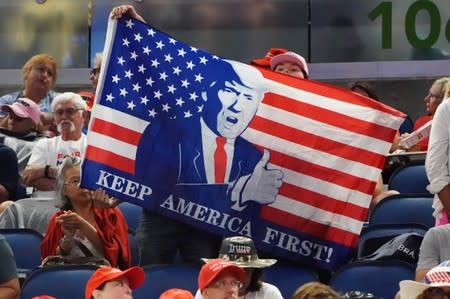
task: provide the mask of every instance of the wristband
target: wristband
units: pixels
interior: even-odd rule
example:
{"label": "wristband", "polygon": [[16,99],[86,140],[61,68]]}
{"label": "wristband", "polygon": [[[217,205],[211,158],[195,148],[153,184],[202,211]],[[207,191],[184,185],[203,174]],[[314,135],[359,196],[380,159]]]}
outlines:
{"label": "wristband", "polygon": [[49,173],[50,165],[46,165],[44,169],[44,174],[45,178],[50,178]]}

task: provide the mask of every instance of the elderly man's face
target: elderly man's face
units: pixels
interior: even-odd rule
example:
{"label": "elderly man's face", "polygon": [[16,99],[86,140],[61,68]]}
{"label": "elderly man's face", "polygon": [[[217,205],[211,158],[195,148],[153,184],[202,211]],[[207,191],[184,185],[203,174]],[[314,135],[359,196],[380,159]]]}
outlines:
{"label": "elderly man's face", "polygon": [[84,122],[85,112],[77,108],[77,106],[71,101],[65,101],[67,102],[62,102],[57,105],[54,112],[55,120],[58,130],[63,136],[73,132],[81,132],[81,129]]}
{"label": "elderly man's face", "polygon": [[242,134],[254,116],[257,110],[263,95],[255,90],[240,84],[234,81],[230,82],[226,81],[223,88],[218,90],[218,97],[221,103],[222,107],[217,116],[217,130],[221,136],[228,138],[235,138]]}
{"label": "elderly man's face", "polygon": [[224,270],[223,273],[219,274],[217,278],[212,281],[202,292],[203,298],[206,299],[237,299],[238,297],[239,290],[242,284],[237,278],[235,274],[230,270]]}

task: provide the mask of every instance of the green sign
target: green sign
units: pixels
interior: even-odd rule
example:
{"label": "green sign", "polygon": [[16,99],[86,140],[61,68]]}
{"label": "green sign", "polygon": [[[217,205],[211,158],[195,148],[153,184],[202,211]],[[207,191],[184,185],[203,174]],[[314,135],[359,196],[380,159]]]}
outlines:
{"label": "green sign", "polygon": [[[433,1],[425,0],[419,0],[412,3],[408,8],[404,17],[404,29],[406,37],[411,46],[418,48],[429,48],[433,47],[440,37],[441,33],[445,34],[446,41],[450,41],[450,21],[444,18],[445,25],[443,29],[441,23],[442,18],[438,6]],[[383,49],[391,49],[393,41],[392,39],[393,9],[392,1],[386,1],[382,2],[369,12],[368,17],[372,22],[381,17],[381,43]],[[424,36],[419,36],[416,30],[416,20],[419,13],[424,13],[428,15],[430,21],[428,33]]]}

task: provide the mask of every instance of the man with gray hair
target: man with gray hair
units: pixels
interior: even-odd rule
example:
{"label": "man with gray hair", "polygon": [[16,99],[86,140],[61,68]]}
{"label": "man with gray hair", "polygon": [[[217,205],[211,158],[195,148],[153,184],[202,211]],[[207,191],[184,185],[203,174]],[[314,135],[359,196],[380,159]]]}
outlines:
{"label": "man with gray hair", "polygon": [[54,114],[57,129],[60,135],[50,138],[41,139],[35,145],[31,156],[23,175],[25,184],[34,188],[33,197],[53,197],[55,188],[55,177],[58,165],[62,163],[63,159],[68,156],[74,156],[81,157],[86,147],[86,137],[81,131],[86,114],[86,104],[80,95],[70,92],[66,92],[55,97],[51,107]]}

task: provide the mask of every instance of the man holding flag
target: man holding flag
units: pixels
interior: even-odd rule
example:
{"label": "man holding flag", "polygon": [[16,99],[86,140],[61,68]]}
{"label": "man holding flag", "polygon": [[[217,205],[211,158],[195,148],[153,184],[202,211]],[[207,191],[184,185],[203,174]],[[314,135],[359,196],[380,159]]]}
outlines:
{"label": "man holding flag", "polygon": [[[126,17],[110,21],[102,66],[83,168],[82,186],[89,188],[102,187],[113,195],[146,208],[137,237],[144,263],[171,262],[178,248],[185,260],[195,262],[199,256],[215,256],[219,238],[205,231],[221,236],[242,235],[254,239],[258,248],[287,258],[327,269],[335,269],[346,260],[356,244],[376,182],[397,129],[404,115],[396,110],[345,90],[310,80],[303,80],[223,59],[178,41],[150,26]],[[126,15],[143,20],[130,5],[115,7],[111,15],[117,18]]]}

